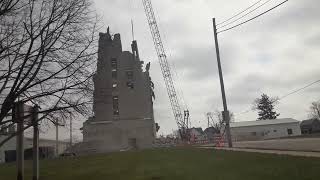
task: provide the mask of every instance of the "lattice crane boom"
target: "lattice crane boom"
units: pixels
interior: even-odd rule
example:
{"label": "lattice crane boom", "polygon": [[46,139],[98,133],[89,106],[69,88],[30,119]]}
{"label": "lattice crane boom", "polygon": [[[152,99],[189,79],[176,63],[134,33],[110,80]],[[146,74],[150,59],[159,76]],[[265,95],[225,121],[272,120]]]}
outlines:
{"label": "lattice crane boom", "polygon": [[176,122],[180,131],[180,134],[182,137],[181,130],[185,131],[186,130],[188,125],[185,121],[181,108],[172,77],[171,71],[167,58],[158,27],[151,2],[151,0],[142,0],[150,29],[155,47],[159,61],[162,73],[165,83],[173,112]]}

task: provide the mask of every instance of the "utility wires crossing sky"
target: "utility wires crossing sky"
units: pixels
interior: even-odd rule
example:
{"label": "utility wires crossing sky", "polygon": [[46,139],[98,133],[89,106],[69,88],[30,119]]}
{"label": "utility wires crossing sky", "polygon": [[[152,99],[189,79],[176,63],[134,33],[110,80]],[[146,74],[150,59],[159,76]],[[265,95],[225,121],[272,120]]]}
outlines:
{"label": "utility wires crossing sky", "polygon": [[[251,21],[265,14],[278,7],[282,5],[287,2],[289,1],[287,0],[284,1],[269,9],[255,16],[254,17],[240,23],[225,29],[221,30],[217,32],[218,34],[224,32],[225,32],[232,29],[242,25]],[[268,2],[271,0],[267,1]]]}
{"label": "utility wires crossing sky", "polygon": [[250,6],[243,10],[231,17],[227,19],[222,22],[217,24],[217,26],[219,26],[227,22],[241,14],[246,11],[253,7],[257,4],[261,2],[263,0],[260,0],[256,2]]}
{"label": "utility wires crossing sky", "polygon": [[[237,24],[230,27],[228,27],[227,26],[241,19],[242,19],[250,14],[260,8],[264,5],[271,1],[272,0],[268,0],[256,7],[254,7],[263,1],[261,0],[259,0],[247,8],[243,10],[231,17],[225,20],[218,24],[217,23],[218,28],[216,29],[221,29],[225,27],[226,27],[228,28],[226,28],[217,32],[217,34],[220,33],[225,32],[232,29],[242,25],[251,21],[265,14],[282,5],[287,2],[288,2],[288,0],[282,1],[282,2],[263,12],[249,19]],[[315,84],[320,83],[320,80],[317,80],[307,85],[295,90],[291,91],[277,99],[277,102],[289,96],[299,92]],[[251,108],[236,114],[244,114],[249,112],[252,111],[252,108]],[[237,17],[242,14],[245,13],[244,15]],[[250,11],[246,13],[245,12],[247,11]]]}
{"label": "utility wires crossing sky", "polygon": [[219,27],[216,29],[220,29],[229,25],[243,18],[244,17],[248,16],[250,14],[260,8],[272,0],[269,0],[265,2],[252,10],[245,14],[230,22],[228,22],[228,23],[221,26],[217,26]]}
{"label": "utility wires crossing sky", "polygon": [[[285,98],[287,98],[287,97],[297,93],[316,84],[319,83],[320,83],[320,79],[318,80],[317,80],[302,87],[291,91],[288,93],[284,95],[279,97],[278,99],[277,97],[277,102],[279,102]],[[239,115],[247,113],[254,110],[251,109],[253,108],[248,108],[248,109],[239,113],[235,113]]]}

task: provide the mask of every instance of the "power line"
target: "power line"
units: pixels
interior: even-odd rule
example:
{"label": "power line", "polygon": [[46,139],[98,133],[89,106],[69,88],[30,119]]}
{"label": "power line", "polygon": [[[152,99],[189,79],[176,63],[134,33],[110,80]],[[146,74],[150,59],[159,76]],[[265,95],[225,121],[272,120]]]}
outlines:
{"label": "power line", "polygon": [[289,0],[286,0],[277,5],[271,8],[266,11],[265,11],[262,13],[261,13],[258,15],[243,22],[238,24],[226,29],[220,31],[216,33],[219,34],[217,33],[221,33],[227,31],[239,26],[244,24],[261,16],[278,7],[287,2]]}
{"label": "power line", "polygon": [[278,100],[279,102],[282,98],[283,99],[291,95],[296,93],[309,87],[315,84],[320,82],[320,78],[319,80],[313,82],[301,88],[295,90],[285,95],[281,96]]}
{"label": "power line", "polygon": [[222,22],[217,24],[217,26],[218,26],[225,23],[226,22],[227,22],[232,19],[241,14],[249,9],[262,1],[263,0],[260,0],[256,2],[247,8],[238,13],[231,17],[227,19]]}
{"label": "power line", "polygon": [[266,4],[272,0],[269,0],[265,2],[252,10],[236,19],[220,27],[217,28],[220,29],[229,25],[233,23],[246,16],[250,14]]}
{"label": "power line", "polygon": [[[278,102],[283,99],[289,96],[299,92],[300,91],[301,91],[315,84],[320,83],[320,79],[318,80],[317,80],[303,87],[292,91],[282,96],[276,100]],[[236,114],[244,114],[249,112],[253,110],[250,109],[252,108],[248,109],[239,113]]]}

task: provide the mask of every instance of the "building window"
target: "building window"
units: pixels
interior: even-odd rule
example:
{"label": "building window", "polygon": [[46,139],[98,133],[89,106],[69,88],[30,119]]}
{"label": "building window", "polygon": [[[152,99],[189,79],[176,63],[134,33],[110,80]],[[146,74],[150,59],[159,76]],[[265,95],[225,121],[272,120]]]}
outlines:
{"label": "building window", "polygon": [[112,78],[115,79],[117,78],[117,59],[115,58],[111,58],[111,64]]}
{"label": "building window", "polygon": [[255,132],[251,132],[252,137],[253,136],[256,136],[258,134]]}
{"label": "building window", "polygon": [[115,115],[119,115],[119,100],[118,96],[113,96],[113,114]]}
{"label": "building window", "polygon": [[288,135],[292,135],[293,133],[292,129],[287,129],[287,131]]}
{"label": "building window", "polygon": [[113,71],[115,69],[116,71],[117,67],[117,59],[116,58],[112,58],[111,61],[111,67]]}
{"label": "building window", "polygon": [[112,88],[115,89],[117,88],[117,83],[112,83]]}
{"label": "building window", "polygon": [[133,71],[132,70],[128,70],[127,72],[126,70],[126,75],[128,80],[133,80]]}
{"label": "building window", "polygon": [[127,82],[127,87],[130,89],[134,89],[134,84],[131,82]]}
{"label": "building window", "polygon": [[113,69],[112,72],[112,78],[115,79],[117,78],[117,71]]}
{"label": "building window", "polygon": [[273,132],[277,132],[277,130],[273,130]]}

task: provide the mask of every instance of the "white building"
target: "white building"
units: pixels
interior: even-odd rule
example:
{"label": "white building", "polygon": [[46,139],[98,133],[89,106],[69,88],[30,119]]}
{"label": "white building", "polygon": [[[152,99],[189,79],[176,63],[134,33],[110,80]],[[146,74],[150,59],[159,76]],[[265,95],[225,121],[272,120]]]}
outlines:
{"label": "white building", "polygon": [[[13,137],[2,146],[0,148],[0,163],[4,163],[5,161],[5,152],[11,150],[16,150],[16,137]],[[56,142],[55,140],[43,139],[39,139],[39,147],[52,147],[55,152]],[[63,141],[58,141],[58,153],[60,154],[64,152],[68,147],[69,146],[69,142]],[[32,148],[33,146],[33,138],[28,137],[24,137],[24,149]],[[0,135],[0,142],[6,138],[8,137],[5,135]]]}
{"label": "white building", "polygon": [[281,119],[267,120],[252,121],[248,121],[236,122],[230,123],[230,128],[233,141],[259,140],[278,138],[282,137],[297,136],[301,135],[300,122],[297,120],[290,118],[285,118]]}

